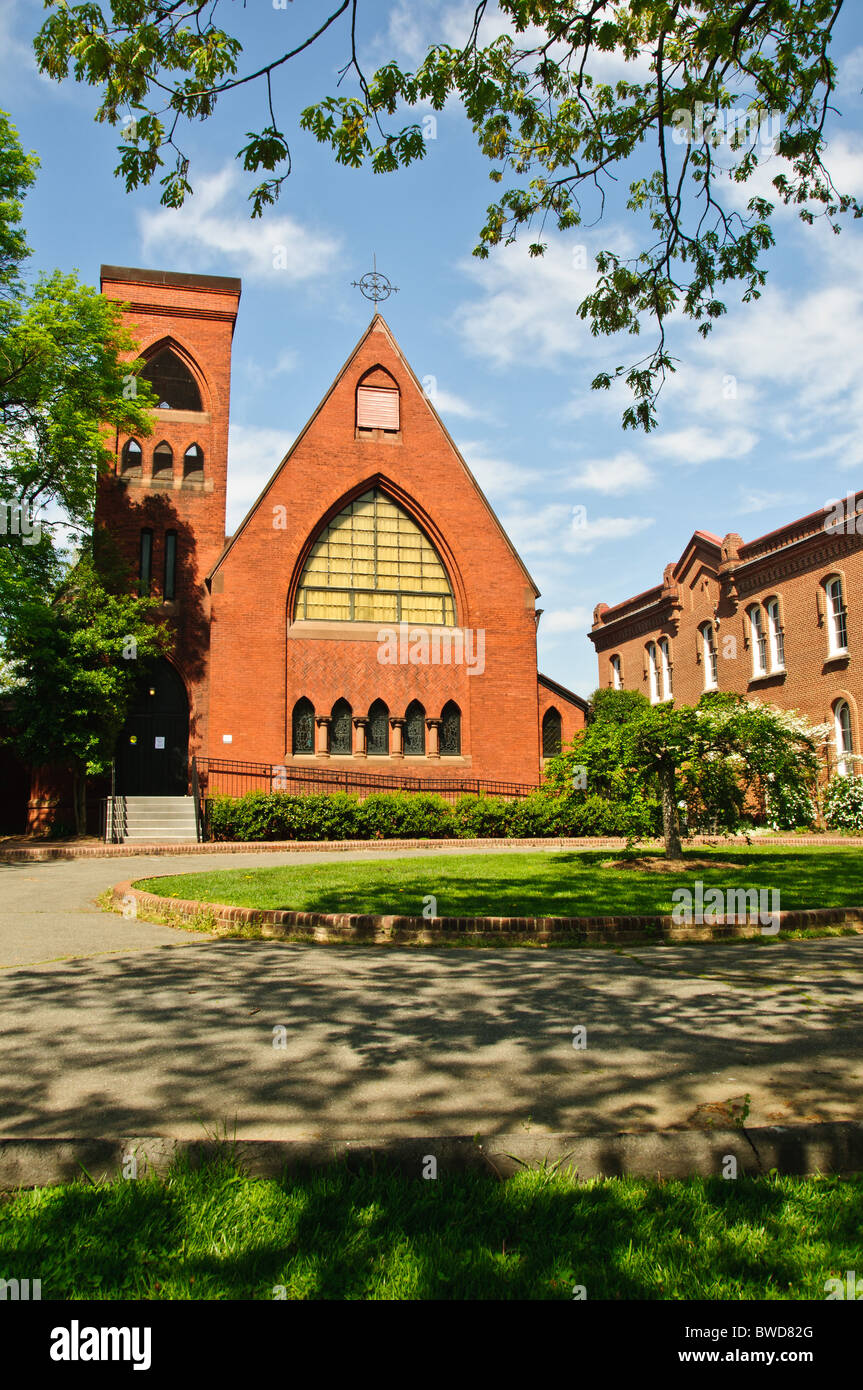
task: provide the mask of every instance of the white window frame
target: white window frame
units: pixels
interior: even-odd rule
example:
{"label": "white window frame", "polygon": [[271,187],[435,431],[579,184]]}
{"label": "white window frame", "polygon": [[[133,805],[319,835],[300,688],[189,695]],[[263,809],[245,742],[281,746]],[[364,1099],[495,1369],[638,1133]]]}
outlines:
{"label": "white window frame", "polygon": [[768,639],[768,653],[771,672],[781,673],[785,671],[784,633],[781,625],[779,603],[778,598],[772,597],[765,602],[764,607],[767,617]]}
{"label": "white window frame", "polygon": [[646,650],[648,665],[649,689],[651,704],[660,703],[659,690],[659,663],[656,643],[652,641],[646,645]]}
{"label": "white window frame", "polygon": [[852,757],[854,753],[853,734],[850,705],[847,700],[841,699],[836,702],[833,708],[835,737],[837,760],[837,772],[841,777],[850,776],[853,772],[853,764]]}
{"label": "white window frame", "polygon": [[840,576],[834,576],[827,580],[824,586],[827,610],[828,638],[830,656],[846,655],[848,651],[847,640],[847,611],[845,607],[843,583]]}
{"label": "white window frame", "polygon": [[718,690],[718,656],[714,639],[714,630],[712,622],[707,621],[701,625],[700,631],[702,640],[702,656],[704,667],[704,691]]}
{"label": "white window frame", "polygon": [[669,641],[667,637],[662,637],[658,642],[661,666],[662,688],[662,701],[673,699],[672,690],[671,662]]}
{"label": "white window frame", "polygon": [[621,663],[621,659],[619,655],[612,655],[610,659],[610,663],[612,675],[612,689],[619,690],[623,688]]}
{"label": "white window frame", "polygon": [[750,630],[750,640],[752,652],[752,673],[753,679],[760,679],[768,674],[767,660],[768,654],[767,634],[764,628],[763,615],[761,605],[755,604],[748,611]]}

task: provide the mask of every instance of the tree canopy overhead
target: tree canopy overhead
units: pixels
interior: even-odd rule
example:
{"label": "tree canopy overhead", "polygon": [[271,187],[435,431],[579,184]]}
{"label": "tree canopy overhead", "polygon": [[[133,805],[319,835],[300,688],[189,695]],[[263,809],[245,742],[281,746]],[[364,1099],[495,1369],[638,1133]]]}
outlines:
{"label": "tree canopy overhead", "polygon": [[[278,108],[290,102],[289,67],[329,32],[344,34],[346,92],[327,95],[298,114],[299,125],[331,148],[337,162],[386,174],[424,158],[429,137],[417,108],[461,104],[500,193],[489,207],[473,253],[481,257],[525,231],[531,255],[542,255],[548,225],[564,231],[601,220],[608,190],[623,177],[640,244],[632,257],[607,248],[596,256],[597,280],[578,310],[596,336],[651,331],[653,344],[639,360],[594,377],[595,389],[623,377],[632,393],[623,426],[653,428],[658,391],[675,362],[666,345],[666,324],[675,311],[693,321],[703,336],[726,311],[725,285],[748,301],[757,298],[765,281],[765,254],[774,243],[771,218],[778,204],[796,207],[805,223],[824,217],[837,232],[843,215],[861,216],[861,204],[834,185],[826,160],[826,125],[837,78],[830,47],[844,0],[496,0],[478,0],[462,44],[434,43],[413,71],[392,60],[367,75],[359,59],[369,10],[363,0],[342,0],[310,23],[297,5],[290,45],[261,65],[245,64],[238,35],[218,25],[221,0],[111,0],[103,5],[46,0],[51,10],[34,43],[40,70],[59,81],[70,75],[99,89],[97,119],[125,127],[118,169],[129,190],[159,178],[164,205],[178,208],[192,190],[190,163],[181,143],[184,122],[210,118],[218,102],[251,83],[261,86],[262,124],[237,151],[247,172],[265,175],[250,191],[252,217],[274,202],[291,170],[290,140]],[[753,180],[769,156],[769,197],[759,182],[742,212],[731,188]]]}
{"label": "tree canopy overhead", "polygon": [[70,531],[76,543],[87,539],[93,522],[97,474],[105,471],[114,457],[113,438],[106,427],[143,434],[152,430],[149,408],[156,398],[134,375],[141,362],[124,360],[137,346],[117,304],[80,282],[75,274],[41,273],[30,286],[24,271],[30,254],[23,228],[23,201],[39,167],[36,156],[24,153],[16,131],[5,113],[0,112],[0,508],[0,632],[27,594],[49,594],[58,583],[66,563],[63,552]]}

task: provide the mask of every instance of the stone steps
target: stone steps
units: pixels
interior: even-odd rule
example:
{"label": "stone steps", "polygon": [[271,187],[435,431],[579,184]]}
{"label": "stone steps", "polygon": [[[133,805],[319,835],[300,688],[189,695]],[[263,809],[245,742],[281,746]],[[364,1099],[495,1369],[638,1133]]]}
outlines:
{"label": "stone steps", "polygon": [[[124,828],[121,842],[156,843],[194,843],[198,840],[196,825],[194,800],[191,796],[173,797],[130,796],[117,798],[118,806],[118,821]],[[110,805],[109,806],[108,840],[111,838]]]}

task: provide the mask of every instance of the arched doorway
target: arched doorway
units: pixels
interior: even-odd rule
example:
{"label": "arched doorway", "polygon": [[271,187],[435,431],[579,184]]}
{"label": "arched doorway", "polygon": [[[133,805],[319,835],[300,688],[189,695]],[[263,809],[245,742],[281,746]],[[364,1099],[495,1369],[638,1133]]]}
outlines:
{"label": "arched doorway", "polygon": [[161,660],[154,667],[131,704],[127,720],[119,737],[116,752],[116,790],[119,795],[179,796],[188,794],[189,707],[185,687],[175,668],[167,660]]}

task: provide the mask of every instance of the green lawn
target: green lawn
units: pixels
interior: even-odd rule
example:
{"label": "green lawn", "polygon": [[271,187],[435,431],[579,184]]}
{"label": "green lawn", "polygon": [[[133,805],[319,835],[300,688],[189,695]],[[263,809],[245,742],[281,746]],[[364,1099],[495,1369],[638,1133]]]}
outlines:
{"label": "green lawn", "polygon": [[823,1299],[825,1281],[859,1265],[863,1177],[653,1180],[605,1179],[574,1186],[565,1176],[534,1170],[502,1182],[480,1175],[445,1176],[426,1181],[378,1171],[352,1175],[342,1169],[283,1181],[247,1179],[229,1157],[194,1172],[180,1164],[165,1182],[152,1178],[92,1186],[83,1183],[14,1194],[0,1204],[0,1264],[5,1278],[41,1278],[43,1299],[271,1299],[280,1285],[288,1298],[375,1299],[572,1299],[574,1285],[584,1285],[588,1299]]}
{"label": "green lawn", "polygon": [[254,908],[328,912],[421,915],[425,896],[435,896],[438,916],[583,916],[670,913],[673,888],[681,886],[691,889],[698,878],[707,886],[779,889],[781,909],[863,905],[863,855],[858,848],[773,849],[699,850],[688,856],[719,861],[716,867],[660,875],[637,870],[602,868],[610,852],[549,852],[470,855],[441,853],[428,857],[217,871],[144,879],[135,886],[164,895]]}

